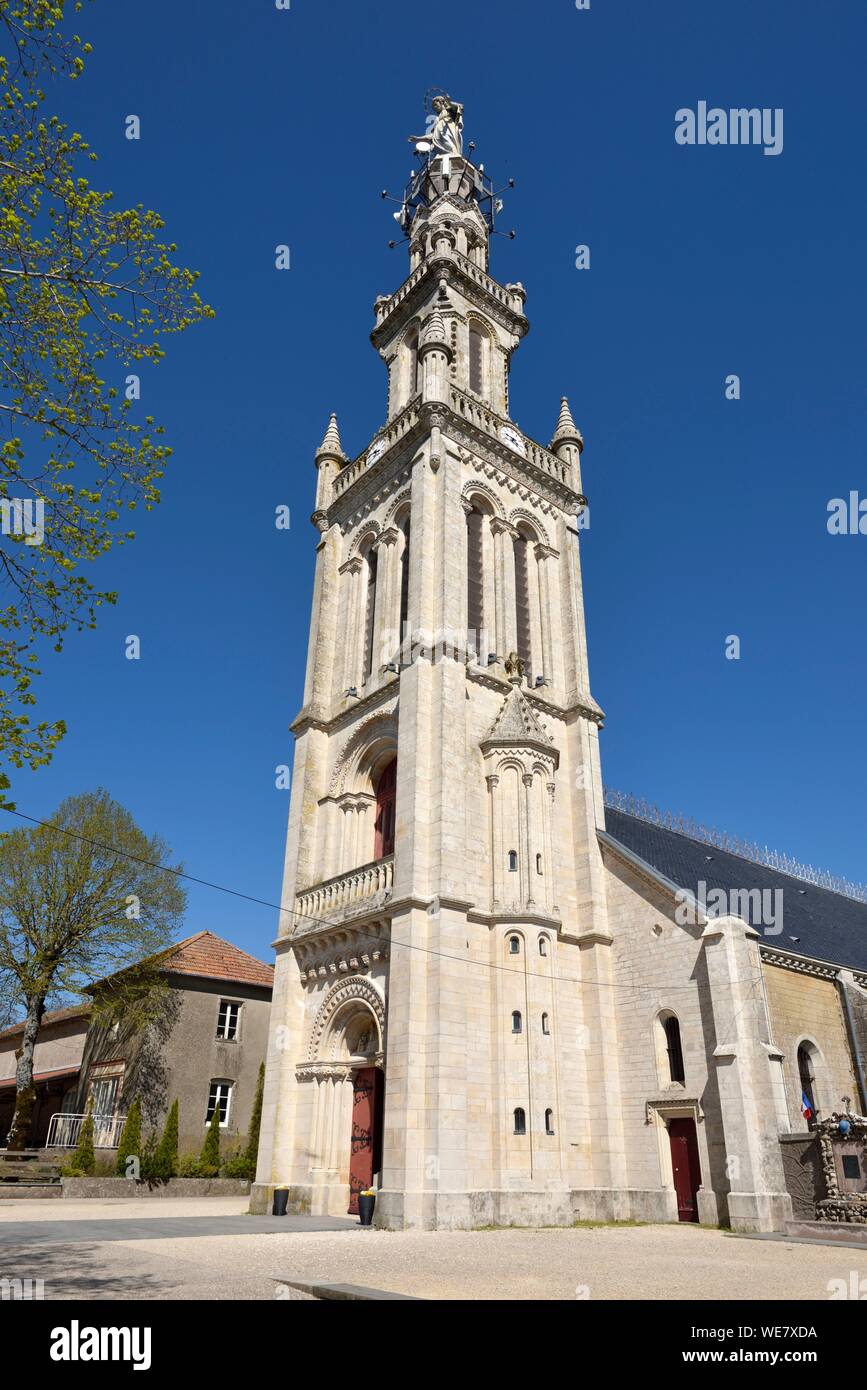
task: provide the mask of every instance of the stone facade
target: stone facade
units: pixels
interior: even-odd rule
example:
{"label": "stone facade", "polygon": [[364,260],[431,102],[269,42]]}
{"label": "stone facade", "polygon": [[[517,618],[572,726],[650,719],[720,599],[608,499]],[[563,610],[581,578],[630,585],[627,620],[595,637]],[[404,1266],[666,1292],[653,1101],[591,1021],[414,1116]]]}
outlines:
{"label": "stone facade", "polygon": [[[266,1210],[275,1185],[289,1186],[295,1209],[345,1213],[357,1135],[353,1117],[353,1078],[371,1066],[384,1070],[385,1097],[376,1222],[391,1228],[570,1223],[577,1219],[677,1220],[686,1200],[676,1192],[673,1134],[693,1144],[695,1218],[748,1230],[775,1229],[790,1213],[778,1136],[788,1126],[782,1063],[763,990],[759,937],[736,916],[678,926],[672,888],[606,839],[599,751],[602,714],[590,690],[579,545],[585,505],[581,477],[583,441],[564,400],[549,449],[528,437],[509,417],[508,375],[512,356],[527,331],[524,287],[490,277],[483,177],[466,159],[434,155],[407,194],[410,276],[393,295],[377,299],[372,340],[388,369],[387,422],[356,460],[344,454],[334,416],[316,456],[316,572],[303,707],[294,722],[295,752],[259,1165],[252,1209]],[[396,799],[392,845],[380,785],[396,757]],[[672,1017],[683,1041],[683,1080],[672,1076]]]}

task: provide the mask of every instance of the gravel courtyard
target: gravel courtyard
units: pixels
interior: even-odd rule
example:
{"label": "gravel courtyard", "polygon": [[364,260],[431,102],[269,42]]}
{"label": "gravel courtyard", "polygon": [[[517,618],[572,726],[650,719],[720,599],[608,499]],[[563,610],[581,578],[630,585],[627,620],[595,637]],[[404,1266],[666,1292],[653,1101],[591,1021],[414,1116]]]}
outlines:
{"label": "gravel courtyard", "polygon": [[[140,1299],[305,1300],[306,1295],[279,1285],[279,1279],[358,1284],[429,1299],[501,1300],[624,1299],[828,1299],[828,1280],[867,1277],[867,1250],[737,1239],[718,1231],[686,1226],[613,1227],[437,1233],[388,1233],[351,1226],[344,1230],[261,1234],[205,1235],[64,1243],[55,1225],[66,1221],[195,1216],[241,1216],[245,1205],[243,1198],[183,1203],[155,1200],[135,1202],[14,1202],[0,1207],[0,1277],[43,1278],[46,1299]],[[52,1222],[52,1242],[41,1242],[30,1229],[26,1245],[14,1241],[17,1222]]]}

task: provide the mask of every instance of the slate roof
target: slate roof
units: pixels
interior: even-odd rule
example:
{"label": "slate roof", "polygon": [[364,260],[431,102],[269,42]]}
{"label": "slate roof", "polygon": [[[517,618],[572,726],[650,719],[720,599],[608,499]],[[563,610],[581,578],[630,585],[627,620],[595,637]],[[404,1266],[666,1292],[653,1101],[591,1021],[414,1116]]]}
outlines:
{"label": "slate roof", "polygon": [[808,883],[696,839],[611,808],[606,808],[606,834],[681,888],[697,895],[698,883],[704,881],[708,895],[713,889],[734,890],[782,890],[782,932],[770,936],[759,921],[754,923],[765,946],[863,971],[867,970],[867,904],[830,890]]}
{"label": "slate roof", "polygon": [[223,939],[205,930],[183,940],[164,954],[160,967],[174,974],[185,974],[273,988],[273,966],[265,964]]}

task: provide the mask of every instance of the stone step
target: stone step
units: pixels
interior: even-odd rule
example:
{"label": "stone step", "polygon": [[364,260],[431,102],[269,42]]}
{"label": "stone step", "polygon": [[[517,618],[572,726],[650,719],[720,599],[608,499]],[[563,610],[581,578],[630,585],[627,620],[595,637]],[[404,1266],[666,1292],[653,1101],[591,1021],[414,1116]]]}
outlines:
{"label": "stone step", "polygon": [[796,1220],[785,1222],[785,1234],[791,1237],[802,1240],[814,1240],[827,1243],[864,1246],[867,1250],[867,1223]]}

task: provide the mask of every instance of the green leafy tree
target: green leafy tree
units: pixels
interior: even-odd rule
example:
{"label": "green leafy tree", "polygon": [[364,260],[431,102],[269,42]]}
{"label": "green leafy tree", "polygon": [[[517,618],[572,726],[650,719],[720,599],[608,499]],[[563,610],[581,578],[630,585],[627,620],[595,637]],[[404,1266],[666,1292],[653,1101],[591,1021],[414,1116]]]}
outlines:
{"label": "green leafy tree", "polygon": [[89,1176],[94,1174],[96,1165],[94,1143],[94,1123],[90,1104],[88,1104],[87,1111],[80,1130],[78,1141],[70,1166],[78,1173]]}
{"label": "green leafy tree", "polygon": [[63,29],[68,0],[0,0],[0,418],[4,423],[0,462],[0,711],[0,743],[7,765],[0,768],[0,801],[9,785],[9,769],[46,764],[65,729],[64,721],[31,723],[40,654],[49,644],[59,651],[67,631],[93,627],[99,605],[116,602],[116,593],[94,589],[81,567],[135,537],[125,513],[154,507],[160,500],[159,484],[171,452],[153,418],[136,408],[138,372],[163,360],[165,337],[214,314],[194,289],[198,273],[175,263],[176,246],[162,240],[163,218],[142,206],[115,208],[112,193],[94,188],[85,174],[96,157],[83,138],[45,109],[50,79],[79,79],[91,46]]}
{"label": "green leafy tree", "polygon": [[127,1177],[127,1162],[130,1157],[138,1159],[140,1165],[142,1152],[141,1133],[141,1106],[137,1098],[132,1102],[123,1125],[116,1158],[115,1170],[118,1177]]}
{"label": "green leafy tree", "polygon": [[167,1181],[177,1175],[178,1159],[179,1105],[177,1098],[171,1106],[157,1150],[155,1168],[157,1177],[162,1181]]}
{"label": "green leafy tree", "polygon": [[186,892],[169,862],[170,850],[160,836],[144,834],[128,811],[100,790],[68,798],[62,803],[50,824],[0,834],[0,987],[14,990],[25,1020],[17,1061],[15,1110],[6,1147],[21,1150],[26,1144],[34,1100],[33,1055],[39,1027],[50,997],[82,996],[90,986],[99,981],[97,1015],[139,1010],[144,1016],[146,1001],[158,993],[161,956],[183,920]]}
{"label": "green leafy tree", "polygon": [[206,1136],[201,1153],[201,1164],[204,1176],[212,1177],[218,1174],[220,1166],[220,1109],[217,1104],[207,1129]]}

